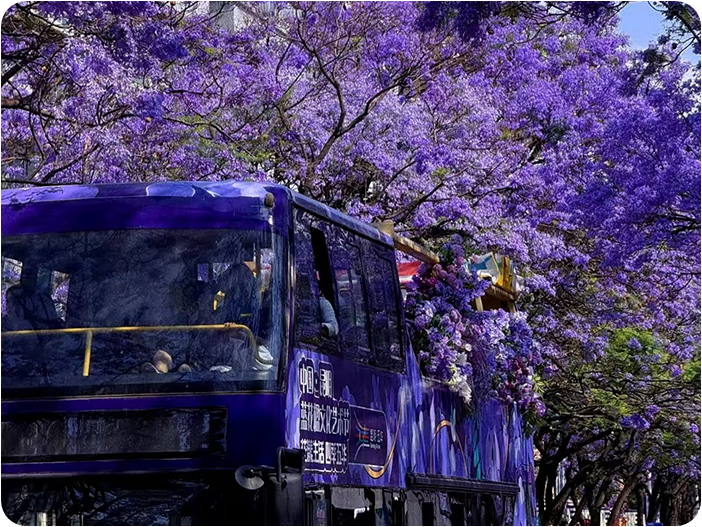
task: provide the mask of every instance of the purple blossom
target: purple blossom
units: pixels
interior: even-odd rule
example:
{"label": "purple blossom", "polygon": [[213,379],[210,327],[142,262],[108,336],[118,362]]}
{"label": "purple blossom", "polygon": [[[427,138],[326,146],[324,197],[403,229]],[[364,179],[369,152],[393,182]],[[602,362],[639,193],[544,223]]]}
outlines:
{"label": "purple blossom", "polygon": [[652,405],[647,406],[645,410],[645,416],[647,420],[651,421],[654,419],[655,415],[659,413],[660,411],[660,407],[654,404],[650,404]]}
{"label": "purple blossom", "polygon": [[[534,344],[531,329],[522,315],[511,315],[503,311],[477,312],[470,306],[471,302],[485,290],[485,280],[481,279],[464,264],[462,239],[455,237],[442,250],[442,262],[432,267],[422,266],[412,291],[408,292],[407,313],[408,319],[414,322],[413,342],[418,349],[423,362],[432,366],[425,371],[443,379],[453,379],[459,371],[467,380],[453,384],[462,386],[467,382],[472,384],[471,392],[481,398],[495,393],[498,399],[507,404],[516,403],[519,409],[542,415],[546,408],[533,389],[532,367],[541,361],[541,356]],[[431,326],[427,323],[431,314]]]}
{"label": "purple blossom", "polygon": [[642,347],[641,342],[640,344],[639,340],[634,337],[632,337],[627,343],[630,349],[634,351],[641,351]]}
{"label": "purple blossom", "polygon": [[620,424],[625,428],[631,428],[639,430],[648,430],[650,427],[650,423],[644,417],[639,414],[631,414],[633,415],[622,417],[620,420]]}

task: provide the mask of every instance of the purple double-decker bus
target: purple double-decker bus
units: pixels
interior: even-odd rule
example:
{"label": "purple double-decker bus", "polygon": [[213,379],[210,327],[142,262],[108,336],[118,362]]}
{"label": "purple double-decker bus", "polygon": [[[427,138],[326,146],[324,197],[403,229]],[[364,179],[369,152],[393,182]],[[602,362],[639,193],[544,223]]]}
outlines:
{"label": "purple double-decker bus", "polygon": [[309,524],[448,525],[532,524],[535,520],[532,447],[515,410],[488,399],[469,407],[445,384],[422,375],[405,328],[393,237],[282,186],[224,181],[49,187],[2,191],[2,509],[11,521],[23,525],[151,525]]}

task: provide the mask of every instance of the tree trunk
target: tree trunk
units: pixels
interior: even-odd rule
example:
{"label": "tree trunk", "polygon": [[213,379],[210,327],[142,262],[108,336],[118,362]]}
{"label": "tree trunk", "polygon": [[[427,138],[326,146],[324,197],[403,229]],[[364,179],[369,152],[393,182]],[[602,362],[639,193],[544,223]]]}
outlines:
{"label": "tree trunk", "polygon": [[551,464],[546,464],[541,466],[540,465],[535,481],[537,503],[539,511],[540,519],[542,525],[547,525],[547,520],[549,512],[546,502],[546,495],[551,479],[551,474],[554,473],[556,468]]}
{"label": "tree trunk", "polygon": [[698,486],[695,482],[687,483],[681,493],[682,499],[681,503],[682,507],[679,515],[679,519],[682,525],[685,525],[693,521],[697,509],[699,505],[700,498],[698,492]]}
{"label": "tree trunk", "polygon": [[571,492],[579,486],[586,480],[590,473],[590,469],[584,469],[577,473],[574,477],[569,480],[553,502],[549,517],[549,523],[553,525],[558,525],[561,521],[566,504]]}
{"label": "tree trunk", "polygon": [[663,525],[676,525],[673,522],[674,511],[673,498],[672,493],[668,492],[662,492],[660,500],[660,520]]}
{"label": "tree trunk", "polygon": [[590,516],[590,526],[601,526],[601,512],[602,508],[597,506],[589,506],[588,508]]}
{"label": "tree trunk", "polygon": [[669,519],[670,522],[669,525],[674,526],[680,525],[680,521],[681,497],[678,493],[671,496],[671,504],[670,511],[671,513]]}
{"label": "tree trunk", "polygon": [[[573,517],[569,525],[581,525],[585,522],[583,522],[582,512],[586,503],[589,502],[588,495],[590,491],[586,486],[582,497],[579,501],[574,513]],[[573,490],[572,497],[575,504],[576,501],[575,490]]]}
{"label": "tree trunk", "polygon": [[[556,483],[558,476],[557,470],[550,475],[546,489],[546,510],[550,517],[553,513],[555,490]],[[550,519],[548,524],[552,524]]]}
{"label": "tree trunk", "polygon": [[639,482],[640,478],[640,473],[635,473],[634,475],[630,476],[612,508],[609,519],[607,524],[611,526],[616,525],[618,520],[621,515],[629,497],[629,496]]}
{"label": "tree trunk", "polygon": [[613,480],[612,476],[606,476],[601,483],[594,501],[591,506],[588,507],[591,519],[591,525],[601,525],[601,511],[607,499],[608,490]]}
{"label": "tree trunk", "polygon": [[654,481],[649,502],[647,515],[646,519],[646,523],[654,523],[658,517],[661,507],[661,494],[665,478],[662,476],[657,476]]}
{"label": "tree trunk", "polygon": [[646,490],[643,484],[639,484],[636,490],[637,502],[637,525],[642,526],[646,524]]}
{"label": "tree trunk", "polygon": [[663,493],[661,511],[661,522],[665,525],[680,525],[681,521],[682,494],[681,492],[688,480],[684,475],[676,479],[672,477]]}

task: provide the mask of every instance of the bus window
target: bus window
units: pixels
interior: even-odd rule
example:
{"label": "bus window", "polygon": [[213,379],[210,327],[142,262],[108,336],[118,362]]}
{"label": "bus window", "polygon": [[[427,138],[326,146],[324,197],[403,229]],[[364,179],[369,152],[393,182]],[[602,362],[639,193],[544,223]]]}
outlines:
{"label": "bus window", "polygon": [[314,346],[327,353],[342,353],[345,358],[367,364],[375,364],[369,338],[367,307],[362,271],[362,253],[354,235],[342,228],[323,221],[303,211],[298,211],[295,225],[296,283],[295,303],[296,342]]}
{"label": "bus window", "polygon": [[53,301],[59,318],[64,322],[66,321],[67,309],[68,293],[70,282],[70,277],[67,273],[63,273],[59,271],[51,271],[51,297]]}
{"label": "bus window", "polygon": [[495,519],[495,525],[505,525],[505,511],[504,509],[506,501],[502,495],[491,495],[494,507]]}
{"label": "bus window", "polygon": [[307,525],[318,526],[328,525],[329,523],[328,501],[323,490],[312,490],[305,492],[305,505],[306,509]]}
{"label": "bus window", "polygon": [[330,303],[333,312],[334,300],[333,287],[331,283],[331,273],[324,233],[319,229],[312,227],[311,217],[302,211],[297,211],[295,226],[295,270],[296,274],[295,287],[295,345],[307,345],[315,347],[329,353],[336,353],[338,349],[336,335],[331,335],[334,331],[323,332],[324,327],[321,313],[322,296]]}
{"label": "bus window", "polygon": [[[31,330],[54,329],[60,328],[65,320],[65,300],[67,288],[62,288],[61,295],[63,302],[63,317],[57,310],[58,304],[55,297],[54,277],[55,273],[45,267],[37,266],[35,262],[28,264],[17,260],[7,259],[3,266],[3,285],[13,284],[4,290],[3,305],[3,330]],[[19,280],[12,280],[20,270]],[[60,273],[64,277],[68,277],[64,273]]]}
{"label": "bus window", "polygon": [[452,511],[450,494],[443,492],[437,492],[435,495],[435,502],[437,504],[436,525],[447,526],[452,525]]}
{"label": "bus window", "polygon": [[334,303],[334,292],[333,281],[326,238],[322,230],[315,228],[311,228],[310,232],[315,264],[320,292],[322,296],[333,305]]}
{"label": "bus window", "polygon": [[2,308],[2,315],[4,318],[7,313],[7,290],[14,286],[18,286],[20,282],[20,278],[22,269],[22,262],[11,258],[2,257],[2,286],[1,290],[2,294],[2,300],[1,304]]}
{"label": "bus window", "polygon": [[514,518],[514,510],[515,496],[506,495],[501,498],[501,509],[502,513],[500,515],[501,521],[499,522],[503,525],[509,525],[513,524]]}
{"label": "bus window", "polygon": [[477,495],[473,493],[467,493],[464,500],[465,506],[465,511],[466,525],[480,525],[476,519],[477,515],[476,506],[476,501]]}
{"label": "bus window", "polygon": [[[285,273],[284,241],[264,224],[261,229],[201,230],[144,229],[13,236],[2,237],[3,254],[22,262],[19,282],[5,289],[6,312],[2,320],[2,349],[3,387],[23,396],[34,396],[35,391],[70,394],[177,391],[182,390],[231,390],[273,387],[277,382],[278,365],[285,334],[281,319]],[[3,262],[3,288],[15,280],[17,264]],[[272,263],[264,278],[265,258]]]}
{"label": "bus window", "polygon": [[392,257],[391,248],[384,252],[380,247],[371,246],[369,242],[366,248],[366,256],[364,262],[368,288],[369,303],[372,334],[377,364],[382,367],[394,370],[401,370],[403,365],[403,358],[401,350],[401,337],[397,286],[395,276],[395,265]]}
{"label": "bus window", "polygon": [[345,357],[363,363],[372,363],[374,359],[370,348],[368,327],[367,310],[361,272],[361,253],[359,247],[351,243],[349,237],[343,241],[337,235],[331,247],[332,264],[338,292],[339,304],[339,321],[342,350]]}

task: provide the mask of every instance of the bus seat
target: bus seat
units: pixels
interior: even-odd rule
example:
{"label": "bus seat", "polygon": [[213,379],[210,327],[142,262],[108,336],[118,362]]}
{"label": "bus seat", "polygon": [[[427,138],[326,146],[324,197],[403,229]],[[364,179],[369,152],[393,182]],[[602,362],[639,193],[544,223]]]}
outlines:
{"label": "bus seat", "polygon": [[9,288],[6,294],[7,314],[3,322],[6,330],[47,329],[56,329],[61,327],[61,321],[58,315],[53,301],[49,295],[20,285],[16,285]]}

